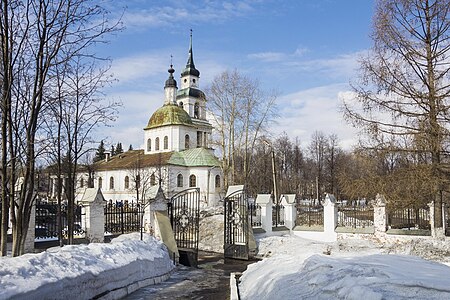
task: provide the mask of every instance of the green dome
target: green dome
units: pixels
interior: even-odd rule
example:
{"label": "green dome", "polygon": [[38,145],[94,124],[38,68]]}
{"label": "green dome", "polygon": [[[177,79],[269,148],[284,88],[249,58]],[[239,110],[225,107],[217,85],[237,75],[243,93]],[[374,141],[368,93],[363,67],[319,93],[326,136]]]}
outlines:
{"label": "green dome", "polygon": [[149,129],[158,127],[162,126],[173,125],[183,125],[192,126],[193,124],[191,118],[188,114],[184,109],[177,105],[172,104],[168,104],[163,106],[154,112],[149,121],[147,127],[144,129]]}

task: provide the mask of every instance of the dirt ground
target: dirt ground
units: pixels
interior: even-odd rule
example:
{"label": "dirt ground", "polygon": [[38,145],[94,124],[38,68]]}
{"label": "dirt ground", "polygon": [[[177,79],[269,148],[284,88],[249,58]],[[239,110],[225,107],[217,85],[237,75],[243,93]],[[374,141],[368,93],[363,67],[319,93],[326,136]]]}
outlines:
{"label": "dirt ground", "polygon": [[240,260],[224,259],[223,254],[200,252],[198,268],[179,266],[168,280],[160,284],[146,287],[139,290],[123,299],[204,299],[225,300],[230,298],[230,289],[229,285],[231,272],[242,272],[246,270],[247,266],[256,261],[244,261]]}

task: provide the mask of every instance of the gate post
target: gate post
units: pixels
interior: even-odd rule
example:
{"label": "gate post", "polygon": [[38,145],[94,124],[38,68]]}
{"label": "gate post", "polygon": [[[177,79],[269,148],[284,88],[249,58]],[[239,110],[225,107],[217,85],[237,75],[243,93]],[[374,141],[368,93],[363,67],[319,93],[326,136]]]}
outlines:
{"label": "gate post", "polygon": [[334,195],[330,194],[327,193],[325,198],[324,209],[324,230],[325,234],[335,235],[335,229],[337,225],[337,208],[335,205],[335,200],[336,202]]}
{"label": "gate post", "polygon": [[281,203],[284,207],[284,222],[286,227],[290,230],[292,230],[295,226],[296,215],[297,211],[296,210],[296,206],[295,194],[288,194],[286,195],[282,195],[281,199]]}
{"label": "gate post", "polygon": [[387,221],[386,206],[386,202],[384,196],[380,194],[377,194],[375,199],[374,210],[374,234],[377,235],[382,235],[386,233],[387,229]]}
{"label": "gate post", "polygon": [[92,188],[87,188],[84,193],[80,202],[83,206],[85,211],[85,216],[86,238],[91,242],[104,242],[105,222],[105,214],[104,209],[105,201],[100,189]]}
{"label": "gate post", "polygon": [[258,194],[255,202],[261,206],[261,225],[262,229],[266,231],[267,233],[271,233],[272,231],[272,195],[270,194]]}

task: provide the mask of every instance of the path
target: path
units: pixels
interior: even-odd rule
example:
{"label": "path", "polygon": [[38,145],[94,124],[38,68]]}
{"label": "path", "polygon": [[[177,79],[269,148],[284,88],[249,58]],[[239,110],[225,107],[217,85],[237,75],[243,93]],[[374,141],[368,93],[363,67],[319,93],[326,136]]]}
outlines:
{"label": "path", "polygon": [[256,261],[245,261],[228,259],[224,260],[223,254],[199,252],[199,268],[194,268],[179,266],[168,280],[160,284],[146,287],[139,290],[125,298],[129,300],[146,299],[205,299],[224,300],[229,299],[229,290],[230,272],[243,272],[248,267],[246,266]]}

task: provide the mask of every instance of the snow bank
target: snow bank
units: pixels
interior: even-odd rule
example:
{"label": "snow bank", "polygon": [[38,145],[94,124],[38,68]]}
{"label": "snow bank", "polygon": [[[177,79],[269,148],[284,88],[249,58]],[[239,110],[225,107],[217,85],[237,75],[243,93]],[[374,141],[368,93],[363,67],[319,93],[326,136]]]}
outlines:
{"label": "snow bank", "polygon": [[[376,299],[450,299],[450,267],[440,263],[428,261],[414,256],[373,254],[381,253],[382,249],[375,249],[371,241],[341,241],[337,243],[322,243],[289,236],[282,237],[272,237],[261,239],[259,247],[262,255],[267,257],[261,261],[248,266],[248,270],[243,273],[239,287],[242,299],[363,299],[367,300]],[[326,253],[331,255],[322,255]]]}
{"label": "snow bank", "polygon": [[20,257],[0,257],[0,299],[14,298],[19,299],[89,299],[101,295],[105,295],[113,291],[120,291],[120,288],[126,287],[136,289],[144,284],[151,284],[153,279],[167,276],[174,267],[165,246],[150,235],[144,235],[144,240],[140,241],[139,232],[120,236],[108,244],[95,243],[87,245],[74,245],[51,248],[44,252],[37,254],[27,254]]}
{"label": "snow bank", "polygon": [[202,218],[199,223],[200,228],[199,231],[199,249],[205,251],[220,253],[223,253],[224,233],[224,215],[213,215],[206,217]]}

